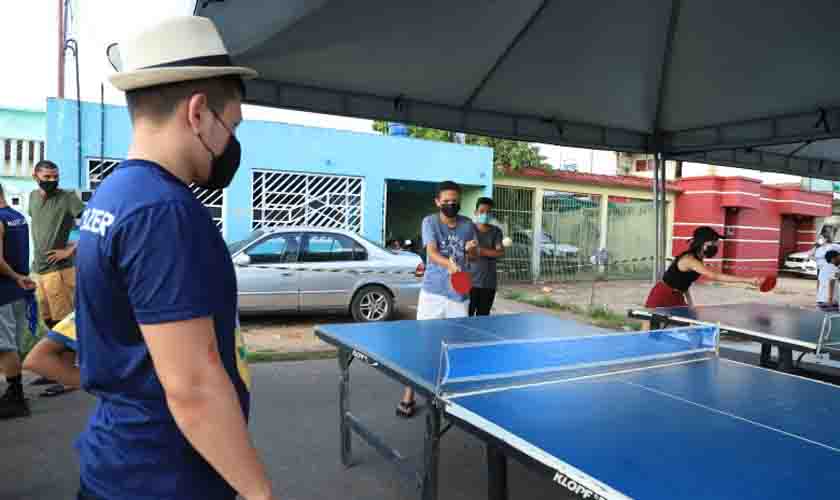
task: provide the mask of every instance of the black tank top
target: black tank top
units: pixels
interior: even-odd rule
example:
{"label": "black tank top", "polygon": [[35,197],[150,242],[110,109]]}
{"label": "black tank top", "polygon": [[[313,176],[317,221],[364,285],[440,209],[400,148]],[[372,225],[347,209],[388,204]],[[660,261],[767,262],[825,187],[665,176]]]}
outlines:
{"label": "black tank top", "polygon": [[681,258],[686,255],[693,254],[690,252],[684,252],[678,256],[665,272],[661,280],[667,285],[672,288],[685,293],[691,285],[700,277],[700,274],[694,271],[686,271],[686,272],[679,270],[678,265]]}

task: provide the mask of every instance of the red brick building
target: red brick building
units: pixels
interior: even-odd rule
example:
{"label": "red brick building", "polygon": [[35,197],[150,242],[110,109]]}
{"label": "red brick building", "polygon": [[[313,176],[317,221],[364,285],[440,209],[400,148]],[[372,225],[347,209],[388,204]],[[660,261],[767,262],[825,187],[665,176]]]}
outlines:
{"label": "red brick building", "polygon": [[740,275],[775,275],[782,259],[790,252],[809,250],[816,239],[815,218],[830,216],[832,212],[832,194],[804,191],[794,185],[764,185],[761,181],[749,178],[708,176],[684,178],[676,183],[682,189],[675,206],[672,250],[675,256],[687,249],[689,240],[696,227],[703,225],[711,226],[725,237],[721,251],[714,259],[707,259],[708,264],[722,267],[724,271]]}

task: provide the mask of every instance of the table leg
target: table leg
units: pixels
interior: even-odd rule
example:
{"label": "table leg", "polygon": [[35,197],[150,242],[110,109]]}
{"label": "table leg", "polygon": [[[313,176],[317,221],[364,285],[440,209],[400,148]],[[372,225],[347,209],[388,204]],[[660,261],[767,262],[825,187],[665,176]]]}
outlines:
{"label": "table leg", "polygon": [[771,353],[772,345],[768,343],[762,343],[761,348],[760,362],[760,366],[765,367],[769,367],[770,365]]}
{"label": "table leg", "polygon": [[789,372],[793,370],[793,359],[792,350],[790,349],[779,347],[778,350],[779,355],[778,358],[778,368],[780,371]]}
{"label": "table leg", "polygon": [[342,464],[346,467],[351,466],[352,456],[352,435],[350,425],[347,416],[350,410],[349,401],[350,384],[349,375],[349,370],[352,359],[350,351],[342,349],[338,351],[338,360],[340,372],[339,391],[339,399],[341,455]]}
{"label": "table leg", "polygon": [[486,449],[487,455],[488,491],[488,500],[508,500],[507,472],[507,461],[506,457],[500,448],[488,444]]}
{"label": "table leg", "polygon": [[424,500],[437,500],[438,487],[439,445],[441,434],[441,416],[440,409],[436,407],[432,401],[428,402],[429,407],[426,413],[426,429],[424,453],[425,463],[421,498]]}

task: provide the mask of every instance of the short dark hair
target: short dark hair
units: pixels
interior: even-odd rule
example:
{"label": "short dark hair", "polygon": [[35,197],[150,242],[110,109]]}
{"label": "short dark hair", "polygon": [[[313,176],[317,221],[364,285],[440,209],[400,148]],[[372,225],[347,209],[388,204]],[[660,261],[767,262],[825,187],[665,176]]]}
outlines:
{"label": "short dark hair", "polygon": [[486,205],[492,208],[494,205],[494,203],[492,199],[488,197],[481,197],[477,200],[476,205],[476,209],[477,209],[482,205]]}
{"label": "short dark hair", "polygon": [[826,252],[825,256],[825,260],[828,262],[832,261],[835,257],[840,256],[840,252],[838,252],[834,250],[830,250]]}
{"label": "short dark hair", "polygon": [[126,92],[126,103],[133,123],[141,116],[156,123],[162,123],[173,114],[179,103],[197,93],[204,94],[207,98],[208,107],[220,114],[228,103],[238,97],[243,98],[245,94],[243,81],[237,76],[216,78],[192,80],[137,89]]}
{"label": "short dark hair", "polygon": [[41,170],[58,170],[58,165],[53,162],[49,160],[41,160],[34,166],[34,174]]}
{"label": "short dark hair", "polygon": [[462,192],[462,188],[456,183],[452,181],[447,180],[440,183],[437,189],[436,197],[439,198],[441,193],[445,191],[456,191],[460,195]]}

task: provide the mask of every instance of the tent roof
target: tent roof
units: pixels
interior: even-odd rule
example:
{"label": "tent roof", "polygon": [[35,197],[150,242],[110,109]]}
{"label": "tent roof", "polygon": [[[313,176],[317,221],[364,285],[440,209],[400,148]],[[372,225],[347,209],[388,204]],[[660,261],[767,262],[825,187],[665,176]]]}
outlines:
{"label": "tent roof", "polygon": [[365,118],[407,122],[433,127],[538,142],[634,152],[663,152],[667,157],[826,178],[840,177],[840,64],[836,63],[838,44],[834,25],[840,17],[840,1],[818,0],[796,3],[785,0],[654,0],[639,2],[604,0],[519,0],[512,2],[429,0],[418,3],[371,0],[351,2],[337,0],[233,1],[198,1],[195,14],[213,18],[236,62],[259,70],[261,78],[248,83],[248,99],[251,103]]}

